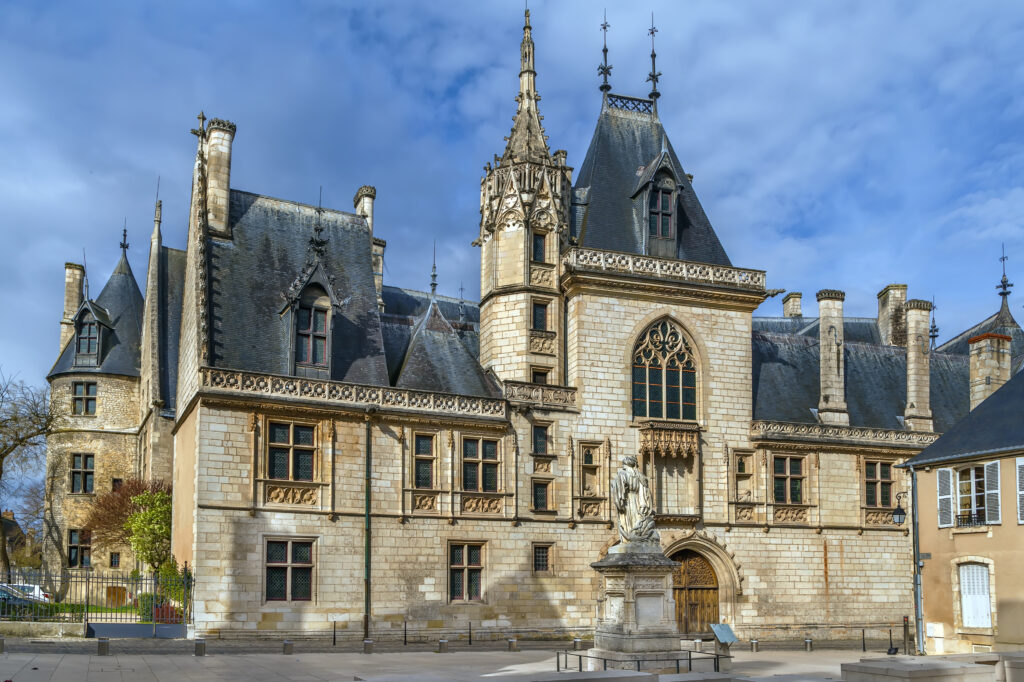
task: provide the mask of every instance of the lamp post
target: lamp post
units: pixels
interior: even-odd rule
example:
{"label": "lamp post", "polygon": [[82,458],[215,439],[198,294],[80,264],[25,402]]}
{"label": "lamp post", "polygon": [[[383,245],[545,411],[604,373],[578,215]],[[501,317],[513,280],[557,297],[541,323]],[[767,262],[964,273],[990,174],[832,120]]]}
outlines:
{"label": "lamp post", "polygon": [[896,496],[897,505],[892,514],[892,520],[894,524],[901,525],[906,521],[907,513],[901,506],[901,500],[907,496],[907,492],[899,492]]}

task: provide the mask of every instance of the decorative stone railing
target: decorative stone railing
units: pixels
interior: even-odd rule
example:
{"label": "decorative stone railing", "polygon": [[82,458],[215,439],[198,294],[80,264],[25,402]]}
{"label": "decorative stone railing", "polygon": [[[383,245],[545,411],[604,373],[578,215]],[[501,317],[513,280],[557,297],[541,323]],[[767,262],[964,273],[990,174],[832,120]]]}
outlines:
{"label": "decorative stone railing", "polygon": [[751,438],[756,439],[803,440],[832,442],[837,441],[848,441],[893,447],[922,448],[928,446],[938,438],[938,434],[919,432],[833,425],[791,423],[787,422],[756,421],[751,424]]}
{"label": "decorative stone railing", "polygon": [[644,455],[656,455],[664,457],[681,458],[690,458],[696,455],[699,448],[699,435],[700,427],[696,423],[682,422],[678,423],[652,420],[641,423],[639,428],[640,442],[640,452]]}
{"label": "decorative stone railing", "polygon": [[346,383],[333,381],[207,368],[200,369],[202,388],[212,391],[264,397],[276,397],[322,401],[346,405],[358,408],[374,407],[389,409],[441,412],[451,415],[496,418],[504,419],[507,415],[506,400]]}
{"label": "decorative stone railing", "polygon": [[503,385],[506,399],[510,401],[530,403],[538,407],[561,408],[575,408],[577,404],[577,392],[576,388],[510,381],[505,381]]}
{"label": "decorative stone railing", "polygon": [[582,271],[608,272],[651,276],[675,281],[733,287],[764,293],[766,286],[766,276],[764,271],[661,258],[617,252],[578,248],[572,248],[562,255],[563,263],[566,267]]}

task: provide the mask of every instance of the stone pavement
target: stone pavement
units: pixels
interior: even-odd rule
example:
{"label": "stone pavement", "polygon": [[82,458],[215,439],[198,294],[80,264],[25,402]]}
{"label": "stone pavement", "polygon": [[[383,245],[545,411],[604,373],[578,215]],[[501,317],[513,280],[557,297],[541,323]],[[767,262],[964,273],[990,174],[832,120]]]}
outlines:
{"label": "stone pavement", "polygon": [[[160,640],[111,640],[111,657],[95,656],[96,640],[63,640],[51,642],[7,639],[5,653],[0,656],[0,682],[109,682],[113,681],[170,682],[203,682],[215,680],[243,680],[247,682],[345,680],[373,680],[462,681],[498,678],[512,682],[524,681],[555,672],[555,651],[562,647],[557,642],[521,642],[522,652],[509,652],[497,643],[483,643],[471,646],[453,641],[451,654],[437,654],[425,645],[379,645],[373,655],[359,654],[353,644],[332,648],[329,643],[296,641],[294,656],[281,655],[281,642],[208,640],[207,657],[192,657],[193,642]],[[840,679],[840,664],[880,653],[847,649],[806,652],[801,650],[736,651],[733,674],[776,682],[804,682]]]}

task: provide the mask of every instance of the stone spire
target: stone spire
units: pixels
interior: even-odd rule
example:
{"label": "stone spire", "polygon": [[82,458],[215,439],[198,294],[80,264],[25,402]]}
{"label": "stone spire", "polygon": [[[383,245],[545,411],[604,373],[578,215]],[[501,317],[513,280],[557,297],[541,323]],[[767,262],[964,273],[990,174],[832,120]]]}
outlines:
{"label": "stone spire", "polygon": [[507,140],[507,146],[501,162],[532,161],[537,162],[550,160],[550,155],[537,104],[540,99],[536,89],[536,74],[534,64],[534,44],[532,38],[529,9],[525,13],[525,20],[521,50],[520,90],[516,98],[518,105],[511,133]]}

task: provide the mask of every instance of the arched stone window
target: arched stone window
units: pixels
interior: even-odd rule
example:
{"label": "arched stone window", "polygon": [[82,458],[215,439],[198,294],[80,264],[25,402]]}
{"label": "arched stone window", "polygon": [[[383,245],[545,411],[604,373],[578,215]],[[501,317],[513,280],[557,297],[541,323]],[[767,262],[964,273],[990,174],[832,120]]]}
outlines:
{"label": "arched stone window", "polygon": [[328,368],[330,355],[330,300],[326,292],[319,286],[313,285],[305,289],[299,299],[295,312],[295,362],[297,367]]}
{"label": "arched stone window", "polygon": [[642,334],[633,351],[632,372],[632,413],[634,417],[673,420],[696,420],[696,364],[694,356],[681,329],[672,320],[664,319],[653,324]]}

